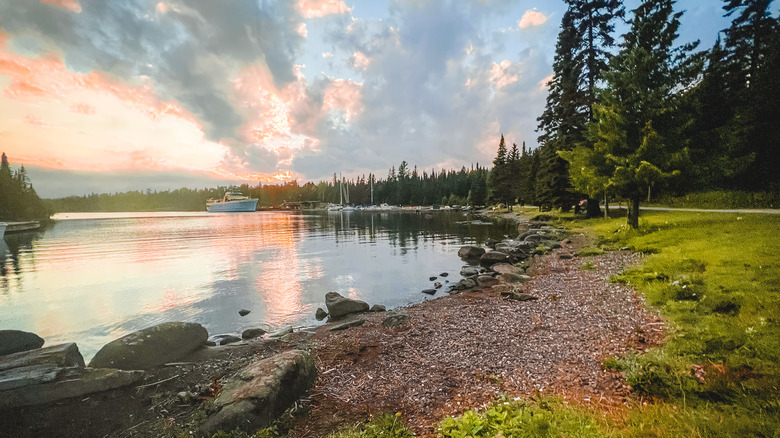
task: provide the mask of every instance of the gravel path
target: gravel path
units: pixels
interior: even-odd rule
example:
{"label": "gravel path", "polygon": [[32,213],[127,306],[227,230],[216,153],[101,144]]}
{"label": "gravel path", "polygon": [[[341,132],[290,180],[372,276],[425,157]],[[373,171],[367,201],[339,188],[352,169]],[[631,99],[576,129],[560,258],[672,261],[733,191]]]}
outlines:
{"label": "gravel path", "polygon": [[[405,309],[410,319],[399,327],[387,329],[381,326],[384,314],[371,314],[364,325],[340,332],[329,332],[326,327],[320,328],[315,338],[320,378],[311,398],[311,414],[291,431],[290,437],[322,436],[323,432],[374,413],[400,411],[416,433],[423,436],[433,434],[437,423],[445,415],[456,415],[467,409],[487,405],[500,394],[519,397],[543,392],[562,395],[567,399],[610,410],[623,404],[628,390],[619,374],[602,370],[601,363],[605,357],[659,344],[663,336],[663,324],[657,316],[648,311],[642,299],[630,287],[608,282],[609,277],[639,262],[641,255],[625,252],[614,252],[586,259],[566,257],[584,243],[583,236],[576,236],[560,250],[535,260],[533,268],[538,275],[518,289],[539,298],[534,301],[510,301],[499,296],[495,288],[443,297]],[[579,269],[589,261],[595,270]],[[513,287],[501,285],[493,288]]]}

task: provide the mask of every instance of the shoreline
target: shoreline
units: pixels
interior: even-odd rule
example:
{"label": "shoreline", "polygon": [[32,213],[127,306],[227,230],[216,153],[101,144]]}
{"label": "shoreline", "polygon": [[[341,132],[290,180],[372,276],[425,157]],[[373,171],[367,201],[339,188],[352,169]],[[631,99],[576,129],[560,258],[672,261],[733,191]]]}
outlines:
{"label": "shoreline", "polygon": [[[548,255],[532,257],[529,270],[536,275],[518,288],[537,297],[535,301],[514,301],[501,297],[500,290],[514,285],[501,284],[438,298],[380,313],[361,314],[365,324],[335,333],[328,329],[344,320],[298,331],[281,339],[258,339],[198,351],[179,363],[150,370],[141,385],[93,394],[83,399],[16,409],[13,423],[0,427],[0,436],[35,436],[48,431],[71,431],[104,436],[155,436],[167,431],[187,430],[199,420],[200,404],[182,404],[176,395],[214,380],[227,381],[251,362],[294,348],[310,350],[314,357],[320,378],[292,416],[289,437],[322,436],[346,423],[353,423],[382,412],[401,412],[408,425],[420,436],[430,436],[444,417],[487,405],[501,394],[522,398],[541,393],[562,395],[565,400],[597,406],[610,411],[624,405],[628,390],[618,373],[600,370],[603,358],[632,349],[640,351],[661,342],[663,325],[658,317],[650,313],[634,290],[604,282],[610,276],[639,261],[642,256],[621,251],[587,259],[596,267],[592,272],[578,269],[585,260],[572,256],[586,243],[585,236],[576,235]],[[386,316],[404,313],[409,318],[395,329],[381,327]],[[529,216],[512,213],[499,215],[520,225],[529,225]],[[567,291],[567,283],[587,286],[581,291]],[[109,414],[118,410],[128,415],[120,418]],[[630,315],[623,322],[614,315]]]}

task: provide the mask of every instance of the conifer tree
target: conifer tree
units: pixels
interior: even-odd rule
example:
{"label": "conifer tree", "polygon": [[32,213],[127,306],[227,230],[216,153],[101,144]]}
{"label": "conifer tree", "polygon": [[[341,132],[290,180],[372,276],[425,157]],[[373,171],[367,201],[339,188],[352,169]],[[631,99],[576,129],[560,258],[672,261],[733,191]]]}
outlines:
{"label": "conifer tree", "polygon": [[624,35],[621,51],[610,61],[609,69],[604,75],[608,85],[600,94],[600,102],[594,106],[595,123],[593,127],[595,157],[607,162],[600,166],[592,162],[587,166],[598,175],[608,177],[609,185],[629,202],[628,226],[638,228],[639,204],[642,196],[653,184],[673,174],[681,152],[674,149],[675,144],[666,137],[668,133],[661,130],[668,109],[675,106],[683,90],[689,89],[697,72],[697,58],[687,55],[698,43],[675,47],[682,12],[674,12],[674,0],[645,0],[634,10],[629,32]]}

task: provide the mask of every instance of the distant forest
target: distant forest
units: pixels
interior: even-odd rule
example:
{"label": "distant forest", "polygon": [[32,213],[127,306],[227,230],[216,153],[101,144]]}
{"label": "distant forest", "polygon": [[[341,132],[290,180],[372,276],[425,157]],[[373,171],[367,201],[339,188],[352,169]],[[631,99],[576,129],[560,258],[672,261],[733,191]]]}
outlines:
{"label": "distant forest", "polygon": [[371,186],[373,190],[374,204],[386,203],[396,205],[425,205],[440,204],[444,205],[461,204],[484,205],[487,201],[487,179],[490,171],[477,165],[470,169],[463,168],[458,171],[419,171],[416,167],[410,168],[405,161],[389,170],[387,178],[379,180],[372,174],[354,179],[344,178],[341,182],[336,175],[329,181],[299,185],[296,180],[280,185],[251,186],[247,185],[201,189],[180,189],[169,191],[136,191],[112,194],[94,194],[83,196],[75,196],[45,201],[48,207],[59,212],[92,211],[172,211],[205,210],[206,199],[221,198],[226,191],[239,191],[245,195],[259,199],[258,205],[266,207],[279,205],[286,201],[318,201],[337,204],[340,200],[340,188],[349,193],[349,204],[362,205],[371,203]]}
{"label": "distant forest", "polygon": [[49,218],[50,212],[45,204],[38,196],[28,178],[24,166],[15,171],[11,170],[6,154],[2,153],[0,157],[0,220],[5,221],[45,218]]}

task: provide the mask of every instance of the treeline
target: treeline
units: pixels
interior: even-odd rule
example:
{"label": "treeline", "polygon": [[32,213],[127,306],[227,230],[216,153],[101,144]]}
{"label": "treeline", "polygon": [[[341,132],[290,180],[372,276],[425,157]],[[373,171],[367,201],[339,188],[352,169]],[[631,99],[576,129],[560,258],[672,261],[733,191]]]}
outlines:
{"label": "treeline", "polygon": [[10,221],[48,218],[50,213],[48,209],[43,202],[38,196],[28,178],[24,166],[15,171],[11,170],[6,154],[2,153],[0,157],[0,220]]}
{"label": "treeline", "polygon": [[[639,202],[661,191],[672,194],[719,189],[777,192],[780,188],[780,80],[780,23],[770,8],[772,0],[723,0],[724,16],[733,17],[732,25],[713,36],[715,43],[711,50],[695,52],[700,42],[678,44],[677,39],[682,11],[674,11],[674,0],[646,0],[627,14],[621,0],[565,0],[568,7],[562,19],[545,110],[538,120],[540,149],[514,158],[501,143],[491,176],[491,197],[499,200],[524,198],[528,202],[556,206],[566,210],[581,196],[625,199],[629,205],[629,225],[637,227]],[[613,31],[618,21],[626,21],[630,30],[618,40]]]}
{"label": "treeline", "polygon": [[347,202],[347,194],[351,205],[371,204],[372,190],[374,204],[386,203],[396,205],[428,205],[437,204],[446,205],[459,204],[482,205],[486,202],[488,170],[477,165],[469,171],[464,167],[457,171],[420,171],[415,167],[411,168],[404,160],[397,168],[391,167],[386,179],[378,179],[372,174],[351,179],[334,176],[332,180],[300,185],[295,180],[281,185],[250,186],[246,184],[237,186],[197,189],[184,188],[170,191],[137,191],[109,194],[94,194],[46,200],[46,204],[52,211],[61,212],[101,211],[105,212],[128,211],[196,211],[205,209],[206,199],[221,198],[226,191],[238,191],[247,196],[259,199],[258,205],[264,207],[277,206],[287,201],[316,201],[331,203]]}

